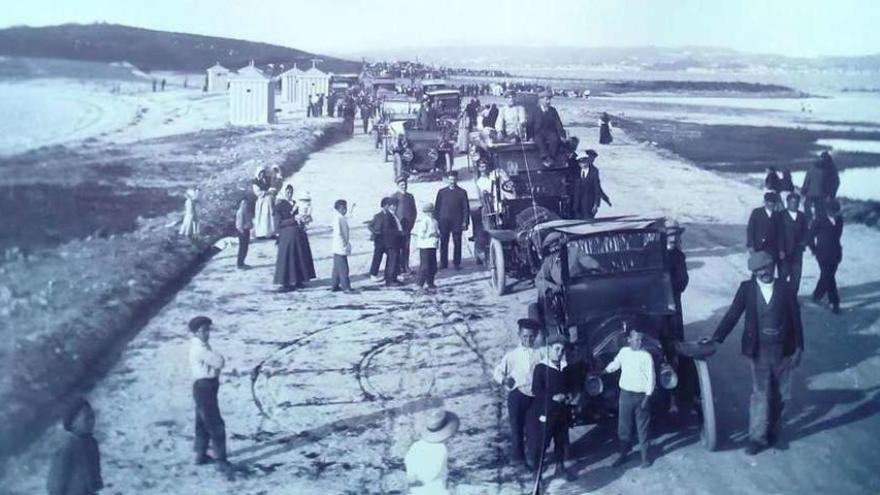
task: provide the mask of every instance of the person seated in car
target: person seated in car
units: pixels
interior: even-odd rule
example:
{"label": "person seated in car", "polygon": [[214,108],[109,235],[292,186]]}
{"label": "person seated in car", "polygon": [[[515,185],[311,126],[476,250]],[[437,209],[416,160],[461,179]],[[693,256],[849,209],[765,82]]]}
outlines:
{"label": "person seated in car", "polygon": [[499,211],[501,206],[501,201],[513,199],[517,197],[514,185],[507,173],[502,169],[491,167],[486,159],[482,157],[478,159],[477,166],[479,175],[476,184],[481,194],[488,195],[495,211]]}
{"label": "person seated in car", "polygon": [[[540,268],[535,278],[535,284],[540,299],[547,297],[548,293],[554,294],[560,291],[563,283],[561,265],[559,261],[561,248],[564,244],[564,235],[558,232],[552,232],[542,241],[542,249],[545,254]],[[574,245],[566,245],[567,252],[569,278],[575,278],[591,272],[600,271],[601,267],[595,259]]]}
{"label": "person seated in car", "polygon": [[507,103],[499,108],[499,115],[495,127],[498,132],[500,140],[505,141],[519,142],[525,138],[526,115],[524,107],[516,104],[514,92],[508,91],[505,97]]}
{"label": "person seated in car", "polygon": [[564,128],[556,108],[550,105],[552,98],[552,92],[546,91],[540,94],[539,105],[539,109],[533,115],[530,123],[534,141],[544,166],[551,166],[557,155],[565,133]]}
{"label": "person seated in car", "polygon": [[394,162],[394,179],[395,183],[405,172],[405,165],[412,161],[414,155],[412,150],[412,146],[404,134],[398,134],[396,144],[392,151]]}

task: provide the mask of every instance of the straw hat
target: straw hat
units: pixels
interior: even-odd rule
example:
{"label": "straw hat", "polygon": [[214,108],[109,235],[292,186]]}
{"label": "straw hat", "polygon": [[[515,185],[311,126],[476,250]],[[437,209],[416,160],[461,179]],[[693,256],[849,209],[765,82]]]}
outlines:
{"label": "straw hat", "polygon": [[425,419],[421,428],[421,438],[425,441],[431,443],[442,443],[456,433],[459,427],[460,423],[459,419],[457,415],[444,409],[439,409],[430,412]]}

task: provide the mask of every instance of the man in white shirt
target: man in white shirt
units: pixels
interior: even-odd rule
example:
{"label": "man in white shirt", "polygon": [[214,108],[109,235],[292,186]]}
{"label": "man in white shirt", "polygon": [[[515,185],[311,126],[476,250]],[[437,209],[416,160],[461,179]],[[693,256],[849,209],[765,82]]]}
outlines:
{"label": "man in white shirt", "polygon": [[332,226],[332,240],[333,264],[331,276],[332,284],[331,292],[343,291],[347,294],[355,293],[351,287],[348,262],[347,258],[351,251],[348,221],[346,215],[348,210],[346,201],[341,199],[335,202],[334,207],[336,214]]}
{"label": "man in white shirt", "polygon": [[[209,339],[212,320],[205,316],[198,316],[189,321],[188,327],[193,336],[190,341],[189,362],[193,380],[193,394],[195,405],[195,434],[194,449],[196,453],[196,465],[202,465],[216,461],[219,469],[229,478],[233,478],[232,468],[227,459],[225,424],[220,413],[218,402],[219,375],[225,363],[224,357],[210,348]],[[214,456],[213,458],[206,453],[210,443]]]}
{"label": "man in white shirt", "polygon": [[623,347],[605,369],[605,373],[621,372],[619,383],[618,435],[620,442],[620,454],[613,464],[614,468],[624,464],[632,444],[632,425],[635,420],[643,469],[649,467],[651,462],[648,456],[648,439],[650,423],[650,399],[655,387],[655,376],[653,359],[650,353],[642,348],[642,334],[636,329],[630,329],[627,335],[628,347]]}
{"label": "man in white shirt", "polygon": [[524,107],[515,104],[515,94],[509,91],[506,96],[506,105],[500,107],[499,115],[495,127],[502,139],[518,142],[524,138],[525,134],[526,116]]}
{"label": "man in white shirt", "polygon": [[508,413],[511,431],[511,461],[515,464],[525,462],[524,436],[528,411],[534,399],[532,388],[533,371],[540,358],[540,353],[533,347],[536,335],[540,328],[540,324],[532,319],[524,318],[518,320],[520,345],[505,354],[494,370],[493,377],[496,382],[503,385],[508,392],[507,401]]}

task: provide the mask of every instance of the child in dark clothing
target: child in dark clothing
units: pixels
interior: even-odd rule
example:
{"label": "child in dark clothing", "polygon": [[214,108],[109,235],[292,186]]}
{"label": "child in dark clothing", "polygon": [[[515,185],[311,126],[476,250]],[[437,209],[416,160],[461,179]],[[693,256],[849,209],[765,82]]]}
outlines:
{"label": "child in dark clothing", "polygon": [[63,427],[69,434],[65,442],[55,455],[50,468],[47,485],[49,495],[93,495],[103,488],[100,465],[100,455],[97,442],[93,436],[95,417],[93,409],[85,399],[79,399],[63,418]]}

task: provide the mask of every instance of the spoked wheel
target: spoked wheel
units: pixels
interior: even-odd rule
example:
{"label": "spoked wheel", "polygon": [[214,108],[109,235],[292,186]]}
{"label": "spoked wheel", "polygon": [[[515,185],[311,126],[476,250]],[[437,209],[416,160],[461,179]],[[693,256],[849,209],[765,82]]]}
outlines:
{"label": "spoked wheel", "polygon": [[701,442],[706,449],[713,452],[717,447],[717,434],[716,419],[714,401],[712,386],[708,366],[705,360],[695,359],[694,362],[696,369],[699,385],[701,413],[702,419],[701,438]]}
{"label": "spoked wheel", "polygon": [[493,238],[490,242],[489,249],[488,266],[490,273],[491,284],[496,294],[501,297],[506,291],[506,277],[503,247],[500,241]]}

